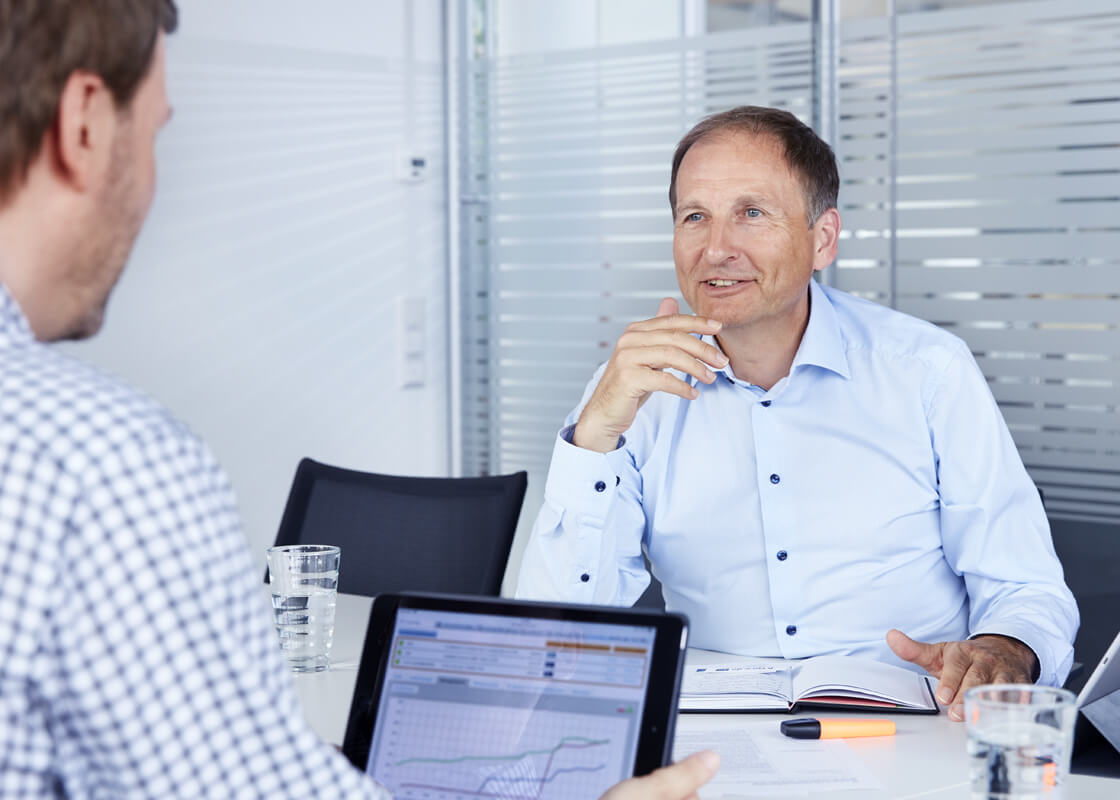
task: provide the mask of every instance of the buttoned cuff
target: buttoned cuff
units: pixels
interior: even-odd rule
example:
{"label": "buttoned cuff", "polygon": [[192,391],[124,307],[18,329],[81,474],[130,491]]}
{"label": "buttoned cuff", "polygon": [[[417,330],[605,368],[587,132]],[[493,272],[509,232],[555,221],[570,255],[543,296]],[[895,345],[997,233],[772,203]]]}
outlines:
{"label": "buttoned cuff", "polygon": [[624,449],[625,437],[620,437],[618,449],[605,454],[579,447],[571,443],[574,424],[561,430],[556,440],[544,492],[545,498],[556,506],[564,509],[566,514],[576,513],[583,524],[591,523],[601,527],[620,485],[624,467],[629,464],[629,453]]}

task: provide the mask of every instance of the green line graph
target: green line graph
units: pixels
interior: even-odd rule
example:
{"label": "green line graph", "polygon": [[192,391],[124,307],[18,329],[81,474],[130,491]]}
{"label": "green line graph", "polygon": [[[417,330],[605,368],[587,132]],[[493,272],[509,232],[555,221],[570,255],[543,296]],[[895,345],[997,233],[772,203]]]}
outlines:
{"label": "green line graph", "polygon": [[516,761],[532,755],[551,755],[566,747],[589,747],[610,744],[611,739],[594,739],[578,736],[568,736],[561,739],[555,747],[532,750],[527,750],[518,754],[504,755],[468,755],[452,758],[434,758],[418,757],[405,759],[395,762],[392,766],[401,766],[420,763],[435,764],[452,764],[470,761]]}

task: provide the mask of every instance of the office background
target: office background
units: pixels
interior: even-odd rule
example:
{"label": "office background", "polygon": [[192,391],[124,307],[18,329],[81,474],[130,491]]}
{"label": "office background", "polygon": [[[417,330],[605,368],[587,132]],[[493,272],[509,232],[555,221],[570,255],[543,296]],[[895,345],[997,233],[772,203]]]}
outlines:
{"label": "office background", "polygon": [[[948,327],[971,343],[1047,504],[1058,549],[1085,617],[1077,658],[1091,662],[1114,632],[1120,570],[1120,255],[1120,11],[1112,0],[769,0],[734,2],[687,0],[336,0],[310,10],[297,0],[183,0],[181,30],[168,44],[168,76],[175,117],[159,144],[160,182],[154,209],[98,339],[75,351],[153,393],[210,442],[235,481],[250,543],[259,552],[272,541],[296,462],[303,456],[360,469],[422,476],[530,471],[522,535],[536,513],[555,429],[626,322],[649,316],[661,295],[676,294],[665,188],[673,143],[701,115],[745,102],[786,106],[832,141],[841,163],[841,201],[847,236],[826,281]],[[423,159],[422,176],[408,172],[413,158]]]}

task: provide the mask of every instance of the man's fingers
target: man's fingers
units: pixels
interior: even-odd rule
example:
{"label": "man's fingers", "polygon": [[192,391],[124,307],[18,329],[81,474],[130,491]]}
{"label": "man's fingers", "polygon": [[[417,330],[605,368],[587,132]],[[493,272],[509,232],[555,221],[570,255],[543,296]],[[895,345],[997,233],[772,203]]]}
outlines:
{"label": "man's fingers", "polygon": [[931,644],[914,640],[899,630],[893,629],[886,634],[887,644],[896,655],[901,659],[915,664],[936,677],[940,676],[944,643]]}
{"label": "man's fingers", "polygon": [[617,355],[619,375],[625,377],[627,386],[632,390],[644,384],[645,373],[671,369],[686,373],[706,383],[712,383],[715,379],[715,373],[704,363],[688,352],[670,345],[633,348]]}
{"label": "man's fingers", "polygon": [[616,345],[614,358],[631,361],[655,368],[669,366],[664,364],[660,365],[648,355],[642,355],[647,351],[652,352],[652,348],[671,348],[720,369],[727,364],[728,359],[718,348],[682,331],[627,331],[619,339]]}
{"label": "man's fingers", "polygon": [[973,687],[993,683],[987,672],[980,666],[975,664],[963,675],[949,711],[950,718],[955,721],[964,721],[964,696],[967,690]]}
{"label": "man's fingers", "polygon": [[627,327],[626,331],[679,330],[688,333],[711,334],[718,333],[722,326],[720,322],[692,315],[678,314],[660,316],[631,323]]}
{"label": "man's fingers", "polygon": [[943,668],[941,672],[939,684],[935,693],[939,701],[947,705],[960,703],[963,699],[963,692],[966,678],[972,682],[967,685],[974,685],[979,678],[979,666],[973,662],[969,651],[957,644],[945,653]]}
{"label": "man's fingers", "polygon": [[657,310],[656,317],[664,317],[679,314],[679,306],[676,300],[672,298],[667,297],[662,299]]}
{"label": "man's fingers", "polygon": [[679,396],[686,399],[695,399],[698,395],[698,391],[690,384],[669,373],[656,370],[645,370],[640,378],[640,387],[646,398],[651,392],[659,391]]}
{"label": "man's fingers", "polygon": [[635,798],[641,797],[645,800],[680,800],[693,794],[715,774],[718,769],[720,760],[719,755],[713,751],[702,751],[670,766],[659,769],[638,781],[641,786],[641,794],[635,794]]}

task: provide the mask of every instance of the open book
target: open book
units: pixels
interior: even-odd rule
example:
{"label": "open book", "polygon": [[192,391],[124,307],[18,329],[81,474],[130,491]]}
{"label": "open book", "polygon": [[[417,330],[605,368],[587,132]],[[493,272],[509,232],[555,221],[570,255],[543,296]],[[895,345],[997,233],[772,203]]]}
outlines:
{"label": "open book", "polygon": [[804,707],[820,707],[937,714],[939,710],[929,678],[900,667],[865,658],[849,656],[821,656],[798,661],[743,661],[719,664],[697,664],[686,667],[680,698],[680,710],[697,712],[728,711],[792,712]]}

